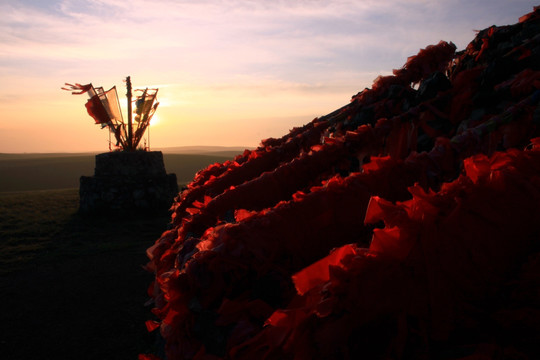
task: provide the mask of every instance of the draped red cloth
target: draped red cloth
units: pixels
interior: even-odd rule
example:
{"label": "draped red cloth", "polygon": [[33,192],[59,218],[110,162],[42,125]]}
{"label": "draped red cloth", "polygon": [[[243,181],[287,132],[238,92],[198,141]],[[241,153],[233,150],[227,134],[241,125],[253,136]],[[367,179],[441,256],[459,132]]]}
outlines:
{"label": "draped red cloth", "polygon": [[351,103],[278,139],[265,139],[257,149],[245,151],[233,160],[201,170],[173,204],[172,226],[147,250],[148,268],[156,277],[148,292],[154,301],[153,318],[146,323],[149,330],[158,329],[165,340],[168,359],[451,359],[540,358],[538,329],[540,325],[540,229],[540,53],[532,29],[540,29],[539,8],[516,24],[482,30],[466,49],[457,53],[453,43],[442,42],[421,50],[392,75],[377,78],[372,87],[352,96]]}

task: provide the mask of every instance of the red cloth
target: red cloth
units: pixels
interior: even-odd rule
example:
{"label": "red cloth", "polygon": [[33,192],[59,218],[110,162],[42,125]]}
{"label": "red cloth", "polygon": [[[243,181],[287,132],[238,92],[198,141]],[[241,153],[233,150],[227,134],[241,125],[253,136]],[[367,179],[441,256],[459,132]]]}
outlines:
{"label": "red cloth", "polygon": [[110,118],[98,95],[95,95],[89,99],[85,105],[88,113],[95,121],[96,124],[105,124],[110,122]]}
{"label": "red cloth", "polygon": [[[156,280],[149,290],[156,304],[152,312],[161,320],[160,330],[167,343],[167,358],[298,359],[387,358],[436,358],[459,354],[472,358],[502,353],[518,357],[525,353],[539,356],[530,345],[537,343],[538,309],[529,303],[539,269],[535,244],[538,238],[540,191],[540,155],[538,67],[530,38],[509,51],[501,39],[527,39],[527,26],[538,26],[539,17],[531,15],[522,24],[482,31],[464,52],[456,53],[453,44],[444,42],[422,50],[391,76],[377,78],[371,88],[354,95],[351,103],[278,139],[266,139],[257,150],[244,152],[233,161],[213,165],[199,173],[173,206],[173,229],[165,232],[147,252]],[[433,71],[446,72],[451,89],[433,92],[435,97],[420,104],[412,82],[428,86]],[[500,47],[505,49],[504,58],[491,59]]]}

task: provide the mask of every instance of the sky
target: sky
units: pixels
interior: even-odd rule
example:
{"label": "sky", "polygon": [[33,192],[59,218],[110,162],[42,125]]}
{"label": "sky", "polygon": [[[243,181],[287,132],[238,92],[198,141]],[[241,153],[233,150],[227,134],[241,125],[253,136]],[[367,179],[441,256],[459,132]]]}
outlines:
{"label": "sky", "polygon": [[283,136],[290,130],[349,103],[351,96],[370,86],[377,75],[387,75],[404,64],[409,56],[417,54],[420,49],[443,40],[453,42],[460,51],[475,37],[475,30],[516,23],[521,16],[532,11],[537,2],[521,0],[163,0],[0,0],[0,153],[93,152],[108,152],[108,131],[95,124],[85,110],[86,95],[73,95],[60,89],[66,83],[90,83],[107,89],[117,85],[122,105],[126,102],[124,79],[130,75],[134,88],[157,87],[159,105],[150,130],[150,148],[186,146],[233,146],[254,148],[265,138]]}

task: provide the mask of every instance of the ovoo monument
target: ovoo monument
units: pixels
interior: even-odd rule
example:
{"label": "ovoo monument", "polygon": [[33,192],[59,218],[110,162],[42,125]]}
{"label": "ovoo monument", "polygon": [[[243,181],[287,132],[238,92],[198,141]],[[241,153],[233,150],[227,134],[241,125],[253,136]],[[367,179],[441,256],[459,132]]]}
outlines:
{"label": "ovoo monument", "polygon": [[[176,174],[166,174],[162,152],[149,150],[149,135],[142,146],[140,143],[150,126],[151,120],[159,104],[157,100],[158,89],[137,89],[133,98],[131,80],[129,76],[125,80],[127,88],[127,119],[124,121],[118,98],[116,86],[106,91],[101,87],[95,87],[91,84],[66,84],[65,89],[77,95],[88,93],[89,99],[85,105],[88,113],[101,128],[109,128],[109,152],[96,155],[95,170],[94,176],[80,176],[80,211],[84,213],[106,213],[123,214],[152,213],[168,210],[178,192]],[[112,135],[115,140],[114,146],[111,140]]]}

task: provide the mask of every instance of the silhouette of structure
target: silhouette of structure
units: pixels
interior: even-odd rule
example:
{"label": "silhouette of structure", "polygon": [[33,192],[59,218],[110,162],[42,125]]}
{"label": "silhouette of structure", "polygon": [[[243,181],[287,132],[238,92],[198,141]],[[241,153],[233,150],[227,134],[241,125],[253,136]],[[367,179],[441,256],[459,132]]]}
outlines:
{"label": "silhouette of structure", "polygon": [[[178,192],[178,187],[175,174],[166,174],[162,153],[158,151],[149,151],[149,139],[143,148],[139,147],[141,141],[159,104],[157,100],[158,89],[136,89],[134,97],[130,76],[125,79],[127,90],[127,120],[123,117],[115,85],[106,92],[102,87],[94,87],[91,83],[86,85],[66,83],[64,90],[71,91],[73,95],[88,94],[89,98],[85,106],[89,115],[103,128],[109,128],[109,148],[110,152],[96,155],[95,176],[82,176],[80,180],[80,211],[88,213],[118,212],[129,213],[151,212],[167,209]],[[114,152],[111,140],[111,134],[115,139]]]}
{"label": "silhouette of structure", "polygon": [[[66,83],[63,89],[71,92],[75,95],[88,94],[89,98],[85,106],[89,115],[93,118],[96,124],[100,124],[102,128],[108,128],[110,132],[116,138],[115,148],[126,151],[132,151],[136,150],[142,139],[159,104],[157,100],[157,94],[159,89],[150,89],[148,88],[135,90],[135,98],[133,99],[131,79],[129,75],[125,80],[127,89],[127,119],[124,121],[115,85],[106,92],[102,87],[94,87],[92,83],[84,85]],[[133,105],[135,105],[135,116],[133,117]],[[112,150],[111,142],[109,140],[109,149]],[[146,147],[142,150],[148,150]]]}

